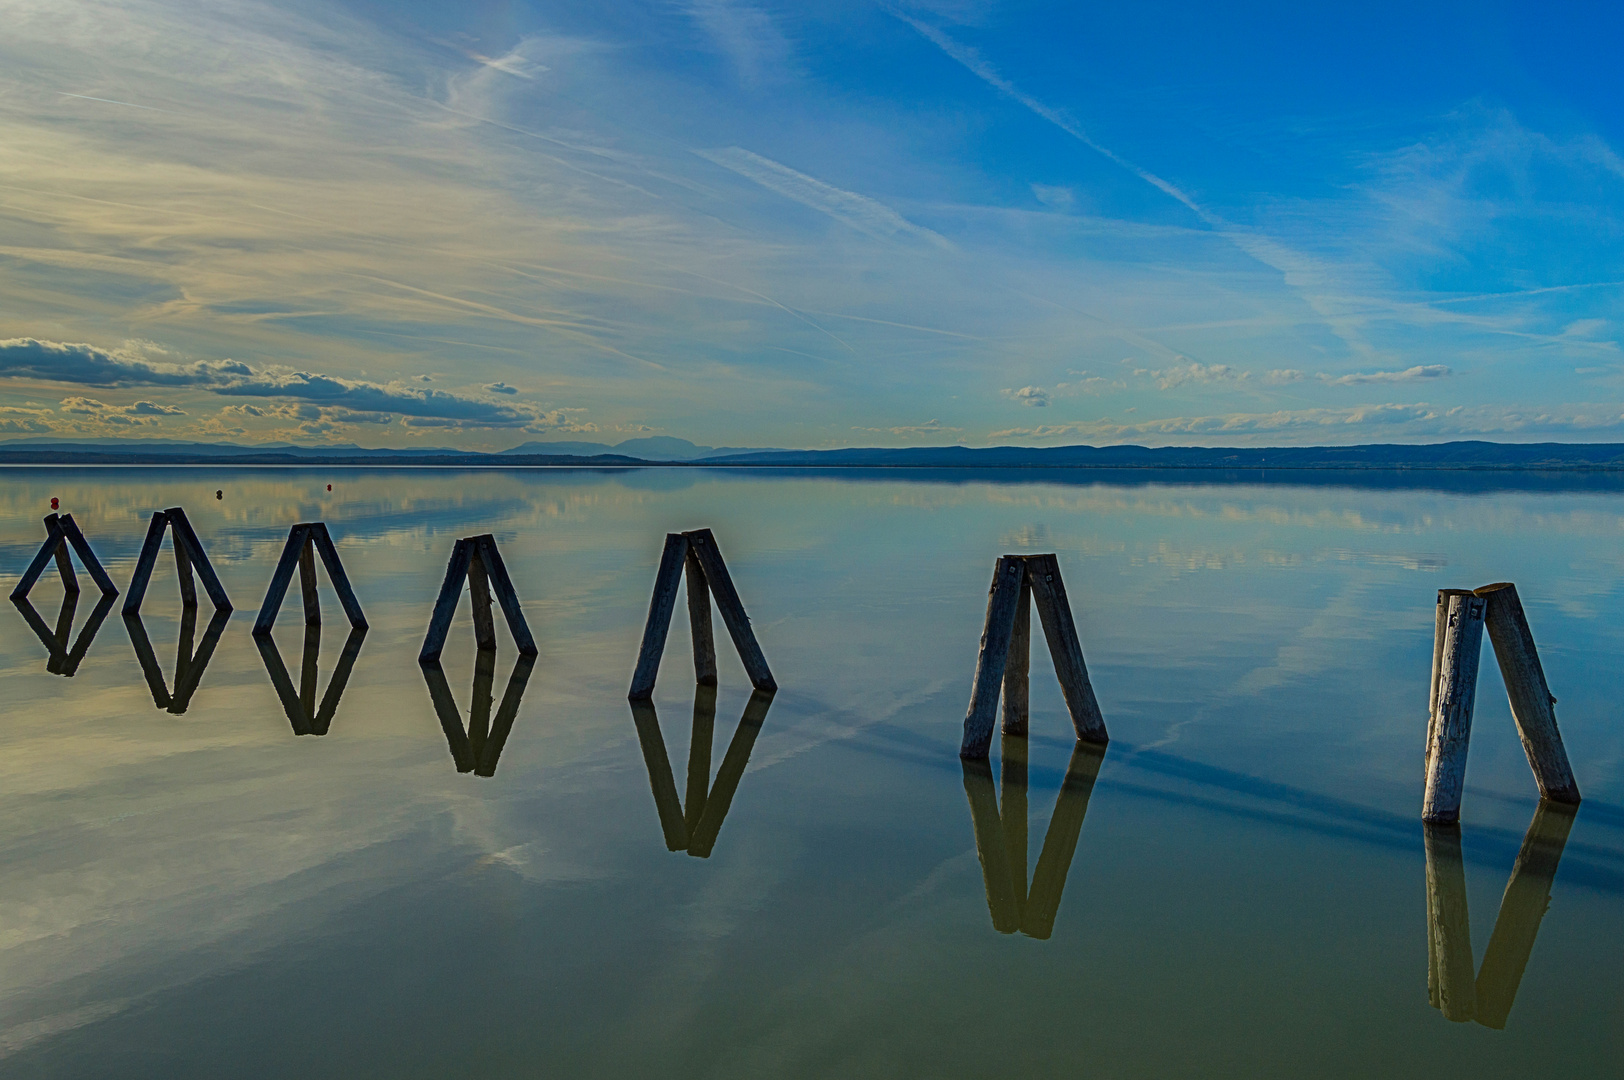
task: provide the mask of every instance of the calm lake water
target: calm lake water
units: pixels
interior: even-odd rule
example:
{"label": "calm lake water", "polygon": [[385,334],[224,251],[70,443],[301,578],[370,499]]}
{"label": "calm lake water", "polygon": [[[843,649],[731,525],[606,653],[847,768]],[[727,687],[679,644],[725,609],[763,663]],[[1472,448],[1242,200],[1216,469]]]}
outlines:
{"label": "calm lake water", "polygon": [[[211,632],[209,603],[186,625],[167,544],[137,625],[112,608],[80,656],[73,649],[99,598],[89,580],[54,656],[20,610],[0,616],[0,1075],[21,1077],[1042,1076],[1618,1076],[1624,1022],[1624,484],[1583,478],[1299,477],[1284,485],[1153,474],[853,474],[392,470],[12,470],[1,481],[0,565],[9,588],[45,537],[39,520],[59,496],[123,589],[153,510],[184,505],[238,611]],[[1508,890],[1537,802],[1495,664],[1484,657],[1460,837],[1424,838],[1419,809],[1435,589],[1516,581],[1541,651],[1584,802],[1574,820],[1540,825]],[[990,769],[964,768],[956,756],[993,564],[1000,553],[1057,552],[1112,742],[1103,755],[1078,753],[1040,633],[1034,634],[1031,739],[994,741]],[[695,684],[680,602],[650,718],[625,701],[665,532],[712,527],[781,689],[763,712],[719,623],[714,720]],[[443,721],[416,655],[455,539],[494,533],[540,650],[527,678],[500,616],[496,664],[478,662],[465,599],[442,663],[459,714]],[[318,682],[299,687],[308,654],[296,583],[266,655],[249,632],[291,523],[325,520],[373,628],[354,641],[323,575]],[[53,568],[31,594],[39,628],[54,642],[64,593]],[[1450,943],[1428,942],[1428,847],[1435,902],[1458,916]],[[146,637],[156,662],[146,674],[134,643]]]}

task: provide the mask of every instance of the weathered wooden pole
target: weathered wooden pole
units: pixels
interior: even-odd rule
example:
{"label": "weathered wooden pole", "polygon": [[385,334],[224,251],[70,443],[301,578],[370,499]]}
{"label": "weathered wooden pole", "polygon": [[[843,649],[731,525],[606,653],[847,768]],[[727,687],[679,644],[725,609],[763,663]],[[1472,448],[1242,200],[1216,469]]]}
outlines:
{"label": "weathered wooden pole", "polygon": [[300,551],[299,564],[302,599],[306,625],[319,627],[321,623],[320,603],[316,576],[314,542],[307,531]]}
{"label": "weathered wooden pole", "polygon": [[1027,573],[1063,694],[1078,740],[1104,745],[1109,741],[1106,727],[1087,672],[1080,641],[1056,556],[1046,554],[1026,557]]}
{"label": "weathered wooden pole", "polygon": [[1476,979],[1476,1020],[1485,1026],[1503,1030],[1529,959],[1544,915],[1549,906],[1552,883],[1576,813],[1575,806],[1541,799],[1528,829],[1504,894],[1492,934]]}
{"label": "weathered wooden pole", "polygon": [[[51,514],[43,519],[47,534],[47,538],[27,567],[10,595],[13,600],[26,598],[34,585],[52,560],[56,560],[60,571],[63,565],[63,532],[57,514]],[[78,592],[77,583],[69,566],[63,576],[64,587],[70,592]],[[67,588],[71,580],[73,587]]]}
{"label": "weathered wooden pole", "polygon": [[988,596],[988,602],[969,707],[965,718],[960,757],[969,761],[988,758],[1001,689],[1008,658],[1026,562],[1020,556],[1006,556],[998,558]]}
{"label": "weathered wooden pole", "polygon": [[695,552],[690,546],[685,561],[685,578],[687,605],[689,614],[696,682],[700,687],[717,687],[717,662],[711,616],[710,590],[701,564]]}
{"label": "weathered wooden pole", "polygon": [[771,695],[778,688],[751,627],[750,622],[710,529],[700,529],[686,533],[691,550],[703,570],[705,578],[753,687]]}
{"label": "weathered wooden pole", "polygon": [[126,591],[122,612],[126,615],[133,615],[138,613],[155,566],[163,538],[168,526],[168,519],[163,511],[153,513],[148,530],[139,553],[136,566]]}
{"label": "weathered wooden pole", "polygon": [[173,506],[165,511],[175,538],[177,548],[183,545],[186,550],[185,554],[217,610],[232,611],[232,605],[216,574],[196,533],[182,508]]}
{"label": "weathered wooden pole", "polygon": [[1554,708],[1556,698],[1551,695],[1516,587],[1510,583],[1498,583],[1475,590],[1485,601],[1484,624],[1493,645],[1524,751],[1537,783],[1542,798],[1558,803],[1579,804],[1580,796],[1557,725]]}
{"label": "weathered wooden pole", "polygon": [[1485,600],[1472,594],[1450,595],[1439,681],[1438,700],[1431,751],[1428,757],[1423,820],[1434,825],[1458,823],[1483,635]]}
{"label": "weathered wooden pole", "polygon": [[1460,832],[1458,824],[1424,825],[1429,940],[1429,990],[1433,1004],[1451,1021],[1465,1023],[1476,1015],[1476,992]]}
{"label": "weathered wooden pole", "polygon": [[489,579],[483,560],[476,544],[468,564],[468,582],[476,644],[480,652],[495,652],[497,642]]}
{"label": "weathered wooden pole", "polygon": [[1449,598],[1455,595],[1466,595],[1471,590],[1439,589],[1435,613],[1435,632],[1432,665],[1431,670],[1427,739],[1424,757],[1429,764],[1436,733],[1436,720],[1439,686],[1445,638],[1448,622]]}
{"label": "weathered wooden pole", "polygon": [[656,682],[659,664],[665,645],[688,550],[688,540],[682,533],[667,534],[647,617],[637,662],[628,696],[630,701],[645,701],[651,698]]}
{"label": "weathered wooden pole", "polygon": [[1002,730],[1005,735],[1027,735],[1029,722],[1030,656],[1032,589],[1028,570],[1023,574],[1013,622],[1007,659],[1002,682]]}

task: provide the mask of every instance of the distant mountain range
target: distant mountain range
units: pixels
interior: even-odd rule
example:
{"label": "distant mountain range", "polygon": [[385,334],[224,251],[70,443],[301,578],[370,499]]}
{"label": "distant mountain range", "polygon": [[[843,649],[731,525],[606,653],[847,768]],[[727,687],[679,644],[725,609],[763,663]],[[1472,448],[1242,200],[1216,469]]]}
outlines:
{"label": "distant mountain range", "polygon": [[495,454],[441,448],[369,449],[351,445],[304,447],[291,444],[246,445],[152,440],[95,439],[71,441],[36,438],[0,442],[0,464],[440,465],[518,467],[534,465],[601,467],[693,466],[734,468],[865,469],[1009,469],[1406,470],[1501,470],[1624,471],[1624,444],[1510,443],[1467,441],[1425,445],[1377,444],[1338,447],[1283,447],[1259,448],[1106,446],[853,448],[821,451],[703,447],[681,439],[653,436],[612,445],[587,442],[532,442]]}

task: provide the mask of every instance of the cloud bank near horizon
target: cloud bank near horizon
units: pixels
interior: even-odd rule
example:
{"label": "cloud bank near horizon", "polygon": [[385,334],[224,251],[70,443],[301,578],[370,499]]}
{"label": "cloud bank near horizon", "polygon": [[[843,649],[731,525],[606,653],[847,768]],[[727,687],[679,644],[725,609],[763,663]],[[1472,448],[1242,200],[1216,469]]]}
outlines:
{"label": "cloud bank near horizon", "polygon": [[[1518,78],[1449,48],[1422,78],[1377,13],[1279,19],[1263,4],[1160,20],[1150,8],[1087,17],[1065,5],[839,5],[813,11],[778,0],[618,1],[586,7],[517,0],[500,16],[409,1],[386,7],[228,0],[202,9],[173,0],[93,0],[73,19],[48,0],[0,0],[0,136],[9,150],[0,168],[0,433],[220,435],[499,447],[536,435],[669,433],[712,445],[839,446],[857,430],[900,442],[1095,439],[1190,440],[1213,428],[1249,441],[1464,436],[1624,438],[1620,306],[1624,298],[1624,134],[1610,102],[1568,75],[1609,71],[1610,57],[1565,48],[1557,66],[1535,48],[1573,35],[1560,13],[1534,25],[1488,12],[1479,31],[1522,60]],[[1403,41],[1446,43],[1455,28],[1423,11],[1407,15]],[[1294,65],[1304,41],[1335,40],[1310,72]]]}

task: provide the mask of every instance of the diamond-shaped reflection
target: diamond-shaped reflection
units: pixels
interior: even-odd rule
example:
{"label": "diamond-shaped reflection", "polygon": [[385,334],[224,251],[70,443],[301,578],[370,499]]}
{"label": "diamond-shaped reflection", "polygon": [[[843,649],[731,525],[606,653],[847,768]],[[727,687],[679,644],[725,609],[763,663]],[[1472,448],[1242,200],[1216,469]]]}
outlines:
{"label": "diamond-shaped reflection", "polygon": [[70,647],[70,637],[81,592],[65,592],[54,631],[26,597],[12,597],[12,602],[48,651],[46,671],[71,678],[76,673],[116,599],[116,594],[103,594]]}
{"label": "diamond-shaped reflection", "polygon": [[1073,750],[1029,887],[1027,876],[1027,738],[1005,734],[1002,745],[1003,809],[986,759],[962,760],[964,789],[969,802],[978,855],[982,868],[989,909],[995,929],[1002,933],[1021,932],[1038,940],[1050,937],[1093,788],[1105,753],[1105,746],[1079,741]]}
{"label": "diamond-shaped reflection", "polygon": [[516,719],[525,689],[536,661],[536,656],[521,654],[517,659],[493,723],[491,717],[496,657],[495,649],[478,649],[476,653],[472,700],[467,729],[463,725],[462,715],[438,660],[420,661],[434,707],[448,741],[449,748],[458,771],[488,777],[494,775],[499,757]]}
{"label": "diamond-shaped reflection", "polygon": [[318,707],[316,702],[321,631],[320,623],[306,623],[299,688],[295,688],[272,635],[268,633],[253,637],[295,735],[325,735],[329,729],[367,633],[366,626],[353,627],[350,631]]}
{"label": "diamond-shaped reflection", "polygon": [[774,696],[772,691],[754,690],[713,781],[709,777],[716,708],[716,687],[698,685],[696,691],[685,801],[680,801],[655,707],[650,700],[633,701],[631,707],[667,847],[672,851],[686,850],[689,855],[702,858],[710,855]]}
{"label": "diamond-shaped reflection", "polygon": [[168,687],[139,613],[125,614],[123,618],[139,662],[157,707],[176,715],[184,714],[200,684],[207,666],[232,614],[229,608],[217,608],[195,650],[193,646],[197,617],[197,607],[182,608],[173,694]]}

